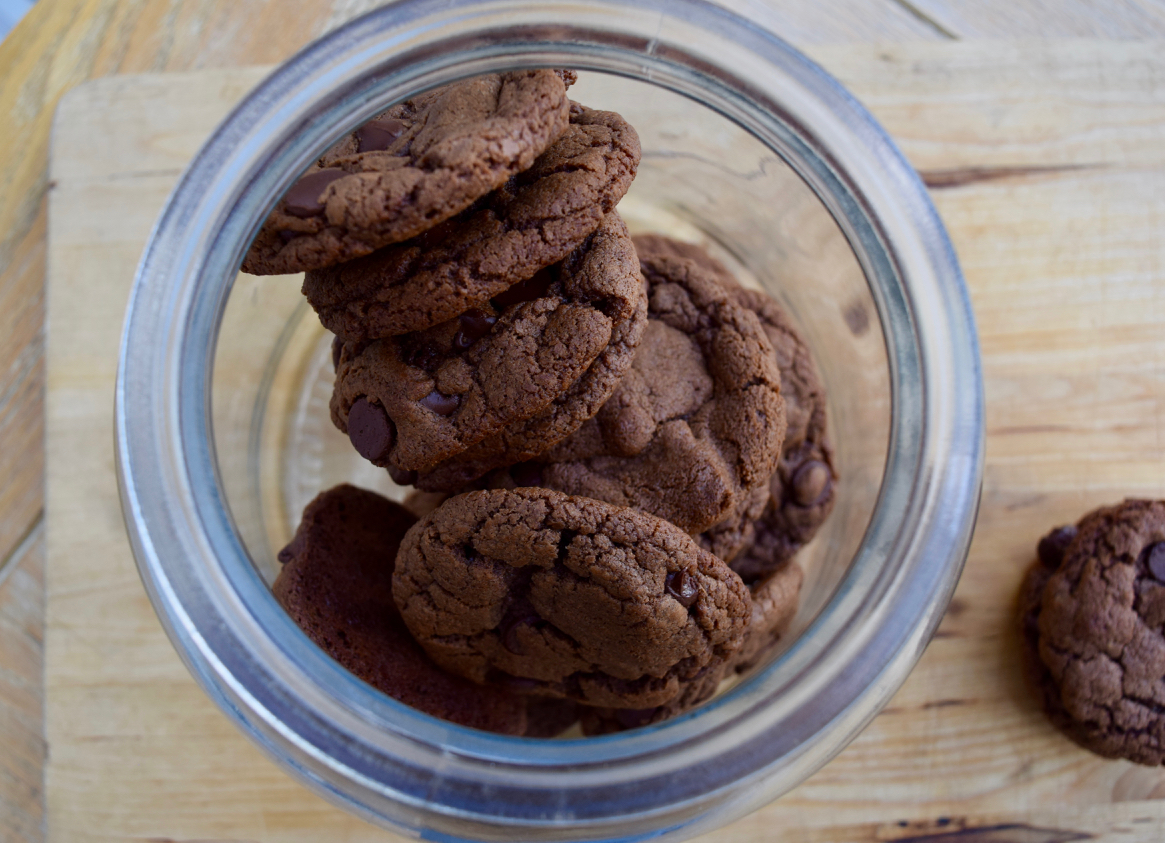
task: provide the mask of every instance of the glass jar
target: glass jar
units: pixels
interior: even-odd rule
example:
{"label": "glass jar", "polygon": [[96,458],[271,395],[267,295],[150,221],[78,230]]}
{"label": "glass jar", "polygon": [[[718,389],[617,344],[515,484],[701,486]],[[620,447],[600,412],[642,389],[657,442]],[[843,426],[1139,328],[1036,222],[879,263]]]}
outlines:
{"label": "glass jar", "polygon": [[[275,761],[325,797],[376,824],[433,839],[592,840],[682,837],[709,830],[761,805],[799,783],[845,746],[897,690],[927,644],[955,587],[971,536],[982,474],[983,420],[982,382],[972,313],[953,250],[919,179],[880,127],[838,84],[763,26],[701,0],[402,0],[357,20],[311,45],[273,73],[219,127],[188,168],[160,218],[142,259],[126,321],[116,400],[118,466],[126,521],[143,582],[173,643],[206,693]],[[321,489],[346,479],[401,498],[385,474],[362,463],[327,420],[330,340],[301,299],[296,279],[239,275],[241,257],[268,211],[301,171],[335,140],[392,103],[431,87],[480,73],[530,66],[577,68],[581,77],[571,96],[592,107],[619,111],[638,129],[644,147],[640,173],[620,209],[633,231],[653,230],[704,243],[750,284],[769,290],[795,319],[813,350],[826,388],[839,480],[834,514],[799,558],[807,573],[799,613],[780,653],[707,704],[663,724],[602,737],[544,741],[486,734],[434,719],[384,696],[341,669],[296,628],[271,596],[276,552],[293,532],[301,507]]]}

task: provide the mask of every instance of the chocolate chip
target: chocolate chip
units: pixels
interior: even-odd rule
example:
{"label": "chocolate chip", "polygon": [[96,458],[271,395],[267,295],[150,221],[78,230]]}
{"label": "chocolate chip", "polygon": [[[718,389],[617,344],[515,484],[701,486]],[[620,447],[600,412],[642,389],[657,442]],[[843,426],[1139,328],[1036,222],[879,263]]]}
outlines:
{"label": "chocolate chip", "polygon": [[449,416],[457,409],[460,403],[460,396],[447,396],[436,390],[434,390],[418,402],[424,407],[442,416]]}
{"label": "chocolate chip", "polygon": [[414,485],[419,477],[418,472],[414,470],[405,470],[395,466],[389,465],[388,470],[390,476],[395,483],[402,486]]}
{"label": "chocolate chip", "polygon": [[336,336],[333,339],[331,347],[333,367],[334,371],[337,369],[341,358],[341,354],[343,346],[343,342],[340,337]]}
{"label": "chocolate chip", "polygon": [[361,397],[354,403],[349,411],[347,423],[349,439],[359,454],[374,463],[386,457],[393,445],[395,434],[393,425],[383,408]]}
{"label": "chocolate chip", "polygon": [[492,299],[494,306],[500,311],[514,305],[540,298],[545,295],[548,288],[555,281],[556,273],[554,267],[547,267],[542,269],[531,278],[513,285]]}
{"label": "chocolate chip", "polygon": [[359,128],[355,133],[358,152],[382,151],[388,149],[405,131],[407,127],[402,121],[390,118],[372,121]]}
{"label": "chocolate chip", "polygon": [[801,506],[808,507],[817,504],[828,494],[832,481],[832,473],[829,467],[823,462],[816,460],[809,460],[797,468],[792,479],[792,491],[795,502]]}
{"label": "chocolate chip", "polygon": [[1165,582],[1165,542],[1158,542],[1147,548],[1147,567],[1151,574],[1160,582]]}
{"label": "chocolate chip", "polygon": [[641,709],[616,709],[614,715],[616,720],[622,728],[627,729],[637,728],[649,724],[654,717],[659,713],[659,707],[653,708]]}
{"label": "chocolate chip", "polygon": [[298,237],[303,233],[287,230],[281,230],[277,233],[285,245]]}
{"label": "chocolate chip", "polygon": [[1041,539],[1038,544],[1037,551],[1040,562],[1046,567],[1053,570],[1058,569],[1062,563],[1064,554],[1067,548],[1078,532],[1075,525],[1066,525],[1055,529]]}
{"label": "chocolate chip", "polygon": [[349,175],[346,171],[336,168],[327,168],[309,174],[301,178],[289,188],[284,197],[285,207],[288,214],[303,218],[319,215],[324,211],[324,203],[319,200],[328,185],[340,178]]}
{"label": "chocolate chip", "polygon": [[301,554],[305,548],[305,540],[301,533],[297,531],[291,542],[277,553],[277,557],[278,561],[283,564],[287,564]]}
{"label": "chocolate chip", "polygon": [[517,487],[537,487],[541,486],[543,481],[541,465],[533,462],[517,463],[509,469],[510,474]]}
{"label": "chocolate chip", "polygon": [[490,315],[479,309],[473,309],[459,316],[460,328],[453,338],[453,345],[456,350],[461,351],[468,349],[474,342],[489,334],[497,321],[497,317]]}
{"label": "chocolate chip", "polygon": [[699,588],[696,578],[687,571],[682,571],[669,573],[666,578],[665,585],[667,592],[685,607],[691,607],[696,601],[699,595]]}

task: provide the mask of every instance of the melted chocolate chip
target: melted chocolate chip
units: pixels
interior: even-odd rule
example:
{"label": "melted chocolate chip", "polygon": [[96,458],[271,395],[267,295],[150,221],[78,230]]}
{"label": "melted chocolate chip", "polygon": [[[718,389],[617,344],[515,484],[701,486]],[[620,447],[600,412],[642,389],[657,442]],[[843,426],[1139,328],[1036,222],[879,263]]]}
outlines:
{"label": "melted chocolate chip", "polygon": [[336,336],[333,339],[331,347],[333,367],[334,371],[337,369],[341,358],[341,354],[343,347],[343,342],[340,337]]}
{"label": "melted chocolate chip", "polygon": [[667,592],[686,608],[692,606],[696,601],[699,595],[699,587],[696,578],[687,571],[682,571],[669,573],[666,578],[665,585]]}
{"label": "melted chocolate chip", "polygon": [[455,350],[462,351],[467,349],[475,342],[490,333],[493,326],[497,321],[497,317],[488,314],[478,309],[473,309],[459,316],[460,328],[453,338],[453,345]]}
{"label": "melted chocolate chip", "polygon": [[370,402],[363,397],[354,402],[349,412],[347,422],[349,438],[358,453],[366,459],[375,462],[387,456],[394,442],[395,432],[392,422],[388,417],[383,408]]}
{"label": "melted chocolate chip", "polygon": [[532,462],[525,462],[516,464],[510,468],[509,472],[516,486],[521,487],[537,487],[541,486],[543,481],[542,468],[540,464]]}
{"label": "melted chocolate chip", "polygon": [[436,390],[434,390],[418,402],[424,407],[442,416],[449,416],[457,409],[460,403],[460,396],[447,396]]}
{"label": "melted chocolate chip", "polygon": [[405,131],[407,127],[402,121],[390,118],[372,121],[358,129],[355,134],[358,152],[382,151],[388,149]]}
{"label": "melted chocolate chip", "polygon": [[388,471],[393,481],[399,485],[403,486],[414,485],[419,477],[418,472],[414,470],[405,470],[398,467],[389,465]]}
{"label": "melted chocolate chip", "polygon": [[825,463],[817,460],[809,460],[797,468],[792,479],[792,491],[795,502],[801,506],[808,507],[816,504],[822,500],[829,491],[832,481],[832,472]]}
{"label": "melted chocolate chip", "polygon": [[301,178],[290,187],[284,197],[285,208],[288,214],[303,218],[319,215],[324,211],[325,205],[319,199],[329,184],[349,174],[345,171],[337,168],[327,168],[309,174]]}
{"label": "melted chocolate chip", "polygon": [[1037,551],[1040,562],[1046,567],[1053,570],[1058,569],[1063,561],[1063,557],[1069,545],[1078,532],[1075,525],[1066,525],[1055,529],[1039,541]]}
{"label": "melted chocolate chip", "polygon": [[556,273],[554,267],[547,267],[542,269],[531,278],[513,285],[492,299],[492,304],[500,311],[517,304],[538,299],[545,295],[548,288],[555,281]]}
{"label": "melted chocolate chip", "polygon": [[1165,542],[1157,542],[1147,548],[1147,567],[1152,576],[1161,582],[1165,582]]}

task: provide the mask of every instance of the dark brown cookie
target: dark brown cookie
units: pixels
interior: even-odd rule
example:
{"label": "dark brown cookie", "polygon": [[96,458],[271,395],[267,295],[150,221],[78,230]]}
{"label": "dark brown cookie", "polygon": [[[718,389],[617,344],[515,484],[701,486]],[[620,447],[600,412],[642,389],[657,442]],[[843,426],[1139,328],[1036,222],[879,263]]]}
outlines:
{"label": "dark brown cookie", "polygon": [[763,484],[741,499],[740,503],[734,509],[724,520],[701,533],[695,535],[696,540],[703,547],[731,565],[735,565],[735,560],[755,544],[758,525],[769,507],[771,499],[769,484]]}
{"label": "dark brown cookie", "polygon": [[755,528],[755,536],[748,549],[733,559],[733,567],[748,583],[757,580],[784,564],[812,539],[833,508],[836,492],[837,475],[833,465],[833,451],[826,431],[826,394],[809,349],[778,304],[762,292],[735,287],[733,294],[736,301],[757,314],[774,349],[781,374],[788,424],[780,462],[769,484],[770,500]]}
{"label": "dark brown cookie", "polygon": [[1165,586],[1165,501],[1127,500],[1119,505],[1098,509],[1082,518],[1074,528],[1058,528],[1039,542],[1039,560],[1028,573],[1021,596],[1021,621],[1026,672],[1051,721],[1081,746],[1105,757],[1122,757],[1146,765],[1165,764]]}
{"label": "dark brown cookie", "polygon": [[774,350],[780,371],[787,425],[781,459],[765,494],[768,502],[758,520],[756,516],[759,497],[744,501],[733,515],[699,538],[703,546],[730,562],[746,582],[754,582],[782,565],[813,537],[833,507],[837,476],[833,464],[833,453],[826,431],[826,394],[809,349],[783,309],[766,293],[741,287],[728,269],[697,245],[651,234],[634,237],[638,254],[690,259],[717,277],[737,303],[756,313]]}
{"label": "dark brown cookie", "polygon": [[780,454],[786,425],[779,373],[772,347],[755,313],[733,302],[715,276],[689,259],[640,253],[640,264],[648,285],[648,324],[631,369],[598,414],[545,454],[492,476],[491,485],[503,487],[529,483],[640,509],[673,522],[690,533],[699,533],[726,519],[771,477]]}
{"label": "dark brown cookie", "polygon": [[519,425],[571,393],[571,388],[599,359],[600,367],[611,369],[610,389],[633,355],[634,323],[642,320],[643,288],[629,235],[618,214],[613,214],[566,259],[476,310],[427,331],[364,343],[346,343],[341,346],[331,407],[334,424],[349,435],[358,451],[373,463],[406,471],[425,471],[510,425]]}
{"label": "dark brown cookie", "polygon": [[366,257],[307,273],[302,290],[325,326],[346,340],[365,340],[422,330],[486,303],[516,283],[532,277],[540,269],[563,259],[594,231],[625,194],[635,174],[640,156],[639,140],[633,128],[615,113],[590,110],[572,103],[569,127],[533,164],[466,211],[413,240],[384,248]]}
{"label": "dark brown cookie", "polygon": [[274,595],[299,627],[332,658],[364,681],[392,697],[429,714],[467,726],[506,734],[523,734],[527,731],[526,699],[504,689],[483,687],[441,670],[415,642],[400,618],[391,593],[395,556],[402,537],[416,521],[406,510],[374,493],[343,484],[319,495],[307,506],[293,541],[278,554],[283,567],[273,586]]}
{"label": "dark brown cookie", "polygon": [[677,696],[663,705],[641,709],[619,709],[584,706],[578,711],[584,734],[593,735],[610,733],[660,722],[689,711],[712,697],[725,679],[734,672],[743,672],[752,667],[770,653],[783,636],[796,613],[803,576],[801,568],[794,562],[788,562],[762,581],[756,583],[750,588],[751,620],[740,649],[728,660],[705,669],[684,685]]}
{"label": "dark brown cookie", "polygon": [[430,91],[391,108],[332,147],[286,192],[262,227],[243,262],[244,271],[261,275],[291,273],[328,266],[367,254],[380,247],[411,238],[458,213],[526,168],[566,129],[570,107],[562,75],[551,70],[526,70],[480,76]]}
{"label": "dark brown cookie", "polygon": [[797,611],[804,575],[800,566],[794,560],[788,560],[765,577],[750,586],[752,613],[749,629],[741,648],[731,661],[731,668],[737,672],[744,672],[764,659],[784,636]]}
{"label": "dark brown cookie", "polygon": [[[647,324],[647,296],[638,298],[638,307],[630,318],[617,320],[612,327],[610,341],[581,377],[541,412],[519,424],[508,426],[418,476],[398,476],[398,480],[414,483],[420,490],[448,492],[462,491],[493,470],[530,460],[542,454],[574,432],[584,423],[595,415],[615,390],[631,365]],[[533,474],[517,485],[530,486],[541,485],[538,467],[532,466]]]}
{"label": "dark brown cookie", "polygon": [[731,657],[740,646],[750,614],[748,591],[730,569],[671,524],[638,511],[542,489],[475,491],[451,498],[412,529],[403,541],[393,582],[394,597],[410,630],[434,660],[448,669],[476,681],[505,681],[514,687],[602,706],[641,708],[666,703],[697,673]]}

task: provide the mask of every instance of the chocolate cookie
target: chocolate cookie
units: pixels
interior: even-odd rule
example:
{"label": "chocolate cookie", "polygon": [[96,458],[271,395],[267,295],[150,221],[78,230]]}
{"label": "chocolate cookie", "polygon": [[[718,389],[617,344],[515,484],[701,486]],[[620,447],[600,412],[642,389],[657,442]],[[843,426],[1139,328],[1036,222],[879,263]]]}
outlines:
{"label": "chocolate cookie", "polygon": [[697,673],[731,657],[740,646],[749,618],[750,606],[747,590],[731,570],[672,524],[637,511],[542,489],[477,491],[451,498],[409,532],[402,544],[393,583],[394,597],[408,628],[437,663],[474,681],[506,681],[512,686],[600,706],[640,708],[667,703]]}
{"label": "chocolate cookie", "polygon": [[527,732],[527,699],[503,689],[483,687],[441,670],[416,643],[401,620],[392,596],[392,575],[399,542],[416,519],[399,506],[371,492],[343,484],[319,495],[306,508],[294,539],[278,554],[283,567],[273,586],[274,595],[295,622],[324,651],[359,678],[397,700],[432,715],[471,727],[510,734]]}
{"label": "chocolate cookie", "polygon": [[833,508],[837,478],[833,463],[833,451],[826,431],[826,394],[809,349],[776,302],[762,292],[737,287],[732,291],[735,300],[757,314],[774,349],[781,374],[788,426],[780,460],[769,484],[770,500],[756,526],[755,537],[747,550],[733,559],[733,567],[746,582],[753,582],[781,566],[812,539]]}
{"label": "chocolate cookie", "polygon": [[695,538],[702,547],[732,565],[742,553],[753,546],[756,540],[757,526],[769,507],[771,499],[769,484],[763,484],[741,499],[740,502],[724,520],[701,533],[696,534]]}
{"label": "chocolate cookie", "polygon": [[551,70],[523,70],[477,77],[432,90],[392,107],[333,146],[284,195],[260,230],[243,262],[243,271],[261,275],[291,273],[328,266],[365,255],[382,246],[409,239],[460,212],[519,172],[526,169],[566,127],[570,108],[562,75]]}
{"label": "chocolate cookie", "polygon": [[384,248],[363,258],[306,273],[302,290],[326,327],[347,340],[365,340],[423,330],[483,304],[547,266],[563,259],[594,231],[625,194],[636,172],[641,149],[634,129],[615,113],[591,110],[572,103],[569,127],[527,168],[467,210],[413,240]]}
{"label": "chocolate cookie", "polygon": [[490,478],[495,487],[531,483],[624,506],[633,506],[670,521],[694,535],[724,520],[772,476],[780,453],[786,425],[779,373],[772,347],[756,315],[733,301],[714,275],[691,260],[640,253],[640,265],[648,285],[648,325],[630,370],[597,415],[545,454]]}
{"label": "chocolate cookie", "polygon": [[616,732],[660,722],[689,711],[713,696],[725,678],[751,668],[771,652],[786,631],[796,613],[803,576],[801,568],[794,562],[788,562],[762,581],[756,583],[750,588],[751,620],[740,649],[732,657],[716,666],[704,669],[682,687],[680,693],[669,702],[659,706],[641,709],[622,709],[591,707],[580,707],[579,714],[584,734],[593,735]]}
{"label": "chocolate cookie", "polygon": [[741,648],[731,661],[731,668],[737,672],[744,672],[758,663],[768,655],[785,634],[797,611],[800,593],[804,578],[803,570],[794,560],[788,560],[763,578],[752,584],[749,589],[752,602],[752,613],[749,629]]}
{"label": "chocolate cookie", "polygon": [[1052,722],[1080,745],[1104,757],[1123,757],[1148,766],[1165,763],[1165,560],[1165,501],[1127,500],[1121,504],[1093,511],[1072,527],[1058,528],[1039,542],[1039,561],[1028,573],[1021,598],[1021,618],[1026,672]]}
{"label": "chocolate cookie", "polygon": [[737,303],[757,314],[774,351],[780,372],[787,426],[781,458],[764,496],[768,501],[757,518],[758,497],[745,501],[727,520],[699,538],[703,546],[730,562],[746,582],[754,582],[779,567],[811,539],[833,508],[837,476],[833,466],[833,453],[826,431],[826,394],[809,349],[783,309],[766,293],[741,287],[728,269],[697,245],[650,234],[633,238],[641,260],[644,255],[689,259],[716,276]]}
{"label": "chocolate cookie", "polygon": [[542,412],[559,399],[601,358],[601,366],[614,370],[608,379],[613,390],[619,371],[629,366],[637,333],[633,323],[642,320],[643,288],[629,235],[622,220],[614,213],[568,258],[479,308],[426,331],[364,343],[344,343],[340,349],[331,410],[334,424],[349,435],[357,450],[373,463],[405,471],[425,471],[509,425],[516,425]]}

